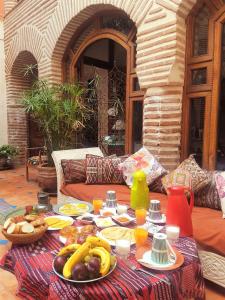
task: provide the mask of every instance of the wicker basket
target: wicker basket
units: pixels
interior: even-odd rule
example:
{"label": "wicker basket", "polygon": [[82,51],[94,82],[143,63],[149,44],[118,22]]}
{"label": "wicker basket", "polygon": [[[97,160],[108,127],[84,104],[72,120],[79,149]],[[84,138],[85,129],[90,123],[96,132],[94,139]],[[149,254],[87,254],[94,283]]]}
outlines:
{"label": "wicker basket", "polygon": [[9,234],[5,231],[7,230],[2,229],[2,232],[5,237],[14,244],[27,244],[32,243],[38,240],[43,236],[45,232],[48,228],[48,225],[46,224],[41,226],[40,230],[36,231],[38,232],[23,234]]}

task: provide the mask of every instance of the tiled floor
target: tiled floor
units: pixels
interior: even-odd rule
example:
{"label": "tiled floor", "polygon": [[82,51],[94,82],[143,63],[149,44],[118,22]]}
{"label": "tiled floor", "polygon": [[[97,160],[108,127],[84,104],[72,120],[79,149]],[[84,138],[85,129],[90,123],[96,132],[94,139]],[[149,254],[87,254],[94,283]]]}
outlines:
{"label": "tiled floor", "polygon": [[[35,181],[26,182],[25,177],[25,168],[21,167],[15,170],[5,171],[0,171],[0,198],[4,198],[8,202],[13,205],[22,206],[26,205],[35,204],[37,200],[37,193],[39,189]],[[11,273],[4,271],[0,268],[0,300],[10,300],[21,299],[15,296],[17,287],[17,281],[15,277]],[[222,288],[209,282],[206,282],[206,300],[220,300],[225,299],[225,289]],[[9,242],[7,245],[0,245],[0,257],[5,253],[10,246]],[[35,172],[31,172],[31,179],[36,179]],[[56,198],[51,198],[52,203],[56,203]],[[0,233],[0,239],[3,238]]]}

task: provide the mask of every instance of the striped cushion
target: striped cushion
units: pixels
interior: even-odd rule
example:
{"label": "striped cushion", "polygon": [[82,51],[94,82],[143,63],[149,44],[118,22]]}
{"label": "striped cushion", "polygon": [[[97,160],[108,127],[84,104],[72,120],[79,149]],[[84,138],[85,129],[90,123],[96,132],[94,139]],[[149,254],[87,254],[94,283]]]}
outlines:
{"label": "striped cushion", "polygon": [[120,184],[124,183],[122,171],[117,166],[127,158],[127,156],[121,157],[101,157],[87,154],[86,157],[86,184]]}
{"label": "striped cushion", "polygon": [[61,164],[64,176],[65,183],[76,183],[85,182],[86,178],[86,160],[84,159],[80,159],[74,160],[76,159],[72,159],[68,160],[64,159],[61,162]]}

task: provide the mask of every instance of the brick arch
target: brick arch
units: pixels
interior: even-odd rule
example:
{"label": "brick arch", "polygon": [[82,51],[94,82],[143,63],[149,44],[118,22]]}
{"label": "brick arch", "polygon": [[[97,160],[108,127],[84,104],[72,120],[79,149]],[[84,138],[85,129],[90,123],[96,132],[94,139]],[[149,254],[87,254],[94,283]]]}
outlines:
{"label": "brick arch", "polygon": [[145,16],[151,8],[153,1],[145,0],[139,0],[130,2],[126,1],[108,0],[103,1],[99,0],[79,1],[78,3],[72,0],[66,1],[60,1],[48,25],[45,36],[45,40],[47,45],[46,50],[46,55],[49,60],[50,67],[55,73],[49,75],[53,77],[52,80],[57,81],[61,81],[61,74],[60,70],[56,70],[55,66],[61,65],[62,59],[65,49],[75,32],[80,26],[83,23],[96,13],[110,8],[119,9],[126,13],[131,20],[136,24],[137,28],[142,22]]}
{"label": "brick arch", "polygon": [[26,26],[26,25],[19,29],[9,45],[6,55],[5,63],[6,67],[6,74],[10,74],[11,71],[14,63],[19,54],[24,51],[28,51],[29,52],[33,55],[37,62],[39,64],[41,60],[43,52],[42,50],[43,46],[42,44],[43,40],[42,35],[35,27],[31,26]]}
{"label": "brick arch", "polygon": [[[25,91],[31,88],[34,80],[33,76],[29,75],[24,75],[26,65],[34,65],[39,63],[32,53],[26,50],[24,50],[19,52],[12,65],[10,73],[6,74],[7,84],[7,104],[8,126],[8,139],[9,143],[18,147],[19,147],[19,153],[18,160],[24,163],[25,159],[25,149],[29,143],[29,139],[28,132],[29,130],[27,116],[24,110],[24,108],[20,101],[24,92]],[[38,70],[37,68],[36,76],[38,76]]]}
{"label": "brick arch", "polygon": [[[113,7],[124,11],[137,26],[137,35],[138,39],[137,52],[137,71],[141,87],[144,88],[161,85],[179,84],[183,83],[184,75],[185,29],[185,18],[197,0],[190,0],[187,4],[187,0],[180,0],[176,1],[172,0],[163,1],[159,0],[144,0],[130,1],[124,0],[120,1],[114,0],[98,0],[80,1],[76,3],[72,0],[66,1],[60,1],[48,25],[45,36],[46,50],[46,55],[49,59],[46,63],[46,69],[49,69],[49,75],[53,81],[61,81],[61,70],[55,67],[61,65],[63,55],[66,47],[77,28],[86,20],[98,11]],[[160,20],[160,24],[156,23]]]}

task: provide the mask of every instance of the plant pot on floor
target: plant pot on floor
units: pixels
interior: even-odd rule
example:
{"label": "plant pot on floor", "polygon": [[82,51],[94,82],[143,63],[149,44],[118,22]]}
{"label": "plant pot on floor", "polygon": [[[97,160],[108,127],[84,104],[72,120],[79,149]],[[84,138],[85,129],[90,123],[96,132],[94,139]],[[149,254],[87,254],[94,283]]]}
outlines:
{"label": "plant pot on floor", "polygon": [[5,157],[1,157],[3,158],[0,158],[0,170],[5,170],[13,168],[13,164],[11,159]]}
{"label": "plant pot on floor", "polygon": [[50,167],[46,164],[41,164],[43,165],[38,166],[38,182],[43,191],[48,193],[51,194],[56,194],[57,192],[57,180],[56,171],[55,167]]}

